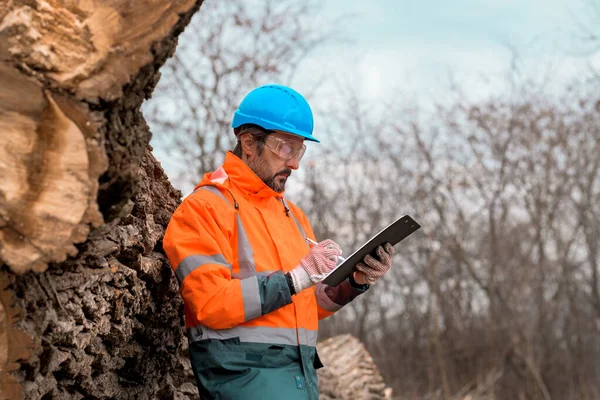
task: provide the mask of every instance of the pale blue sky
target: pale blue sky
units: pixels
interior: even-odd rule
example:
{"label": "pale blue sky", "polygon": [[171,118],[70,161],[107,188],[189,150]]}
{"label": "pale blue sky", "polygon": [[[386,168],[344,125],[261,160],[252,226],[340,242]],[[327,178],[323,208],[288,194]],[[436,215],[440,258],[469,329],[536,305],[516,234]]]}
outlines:
{"label": "pale blue sky", "polygon": [[[432,43],[443,43],[457,39],[468,39],[483,38],[487,35],[518,39],[543,33],[551,33],[556,31],[556,27],[562,24],[570,23],[568,14],[572,11],[574,2],[551,0],[546,1],[538,0],[519,1],[515,0],[486,1],[478,0],[455,0],[451,1],[433,0],[412,1],[400,0],[379,0],[364,2],[329,0],[326,4],[329,13],[344,6],[349,10],[356,4],[356,10],[365,17],[357,25],[370,30],[377,39],[387,34],[389,38],[388,43],[394,45],[401,41],[411,41],[420,39]],[[368,35],[363,36],[369,41]]]}
{"label": "pale blue sky", "polygon": [[339,0],[326,0],[323,15],[331,18],[344,12],[356,14],[345,30],[354,41],[351,45],[332,45],[319,49],[299,72],[294,82],[301,89],[312,76],[314,71],[329,68],[339,72],[356,69],[366,94],[374,98],[399,92],[425,98],[436,97],[448,90],[450,74],[464,85],[463,89],[475,96],[484,95],[492,90],[502,90],[502,84],[480,86],[482,77],[501,79],[511,66],[511,47],[519,54],[522,67],[534,76],[541,69],[554,80],[563,82],[573,76],[580,74],[590,60],[575,53],[574,42],[578,30],[576,21],[590,13],[585,7],[585,0],[511,0],[497,1],[455,0],[451,1],[433,0],[414,1],[400,0],[345,1]]}

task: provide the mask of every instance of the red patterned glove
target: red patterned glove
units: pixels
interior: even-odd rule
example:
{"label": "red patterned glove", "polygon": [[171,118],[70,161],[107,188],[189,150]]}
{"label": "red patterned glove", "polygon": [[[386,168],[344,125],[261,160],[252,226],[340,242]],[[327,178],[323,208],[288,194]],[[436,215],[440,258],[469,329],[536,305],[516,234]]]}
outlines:
{"label": "red patterned glove", "polygon": [[291,275],[295,293],[297,293],[322,281],[332,269],[336,267],[338,260],[338,256],[341,256],[342,252],[341,248],[334,241],[327,239],[312,247],[309,253],[301,260],[299,265],[288,273]]}
{"label": "red patterned glove", "polygon": [[383,246],[379,246],[376,251],[378,259],[376,259],[370,255],[365,256],[362,261],[356,265],[356,269],[364,274],[366,282],[369,284],[374,284],[390,269],[392,262],[392,257],[395,252],[394,247],[389,243],[387,243]]}

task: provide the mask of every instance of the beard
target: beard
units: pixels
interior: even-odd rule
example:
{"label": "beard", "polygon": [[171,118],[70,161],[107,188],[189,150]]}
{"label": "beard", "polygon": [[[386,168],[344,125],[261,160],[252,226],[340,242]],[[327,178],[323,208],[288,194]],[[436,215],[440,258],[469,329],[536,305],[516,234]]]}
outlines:
{"label": "beard", "polygon": [[[285,185],[287,181],[287,177],[291,174],[291,169],[285,169],[278,172],[270,177],[266,178],[261,177],[262,181],[268,186],[276,192],[280,193],[285,190]],[[278,178],[278,180],[275,179]]]}
{"label": "beard", "polygon": [[287,181],[287,177],[291,175],[292,170],[288,168],[283,169],[273,174],[270,173],[268,164],[261,158],[257,160],[249,163],[249,166],[262,181],[269,187],[276,192],[280,193],[285,190],[285,185]]}

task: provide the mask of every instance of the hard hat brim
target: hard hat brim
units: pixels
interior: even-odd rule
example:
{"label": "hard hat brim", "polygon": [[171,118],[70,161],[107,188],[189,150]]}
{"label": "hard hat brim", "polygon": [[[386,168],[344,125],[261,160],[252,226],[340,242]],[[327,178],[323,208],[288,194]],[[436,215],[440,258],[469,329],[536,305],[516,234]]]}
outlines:
{"label": "hard hat brim", "polygon": [[311,134],[298,129],[291,125],[286,123],[282,124],[275,123],[266,119],[256,117],[247,115],[237,110],[234,115],[232,126],[234,129],[246,124],[251,124],[259,126],[264,129],[269,131],[274,130],[288,133],[302,137],[307,140],[319,143],[321,142]]}

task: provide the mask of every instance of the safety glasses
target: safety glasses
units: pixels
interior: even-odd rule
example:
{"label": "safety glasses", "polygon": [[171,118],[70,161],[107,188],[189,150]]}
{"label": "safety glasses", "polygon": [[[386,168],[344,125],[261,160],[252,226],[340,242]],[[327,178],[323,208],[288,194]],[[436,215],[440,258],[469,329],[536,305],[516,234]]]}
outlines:
{"label": "safety glasses", "polygon": [[306,146],[302,142],[293,140],[289,140],[275,136],[269,135],[265,140],[265,145],[275,154],[287,161],[297,157],[299,162],[301,160],[306,150]]}

